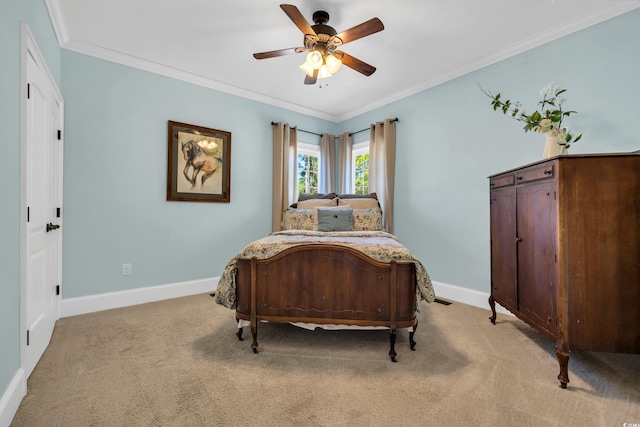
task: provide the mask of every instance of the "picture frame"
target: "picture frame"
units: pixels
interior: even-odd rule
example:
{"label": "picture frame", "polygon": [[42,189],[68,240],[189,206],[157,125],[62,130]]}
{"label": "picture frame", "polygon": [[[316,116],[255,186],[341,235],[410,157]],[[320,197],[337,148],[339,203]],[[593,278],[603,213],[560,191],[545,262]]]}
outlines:
{"label": "picture frame", "polygon": [[231,132],[225,131],[168,120],[168,154],[167,201],[221,202],[230,203]]}

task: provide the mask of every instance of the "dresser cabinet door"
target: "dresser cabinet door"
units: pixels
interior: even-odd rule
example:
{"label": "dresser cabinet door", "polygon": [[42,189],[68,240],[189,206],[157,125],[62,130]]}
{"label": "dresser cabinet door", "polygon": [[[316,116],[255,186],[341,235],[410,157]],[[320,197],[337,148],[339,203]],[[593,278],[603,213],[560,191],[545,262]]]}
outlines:
{"label": "dresser cabinet door", "polygon": [[494,299],[503,306],[513,312],[517,311],[517,270],[516,247],[516,186],[511,186],[492,190],[490,196],[490,207],[491,261],[491,294]]}
{"label": "dresser cabinet door", "polygon": [[518,309],[524,316],[554,336],[557,334],[557,309],[556,304],[557,270],[556,266],[557,242],[557,218],[556,183],[553,179],[542,182],[519,186],[517,190],[517,223]]}

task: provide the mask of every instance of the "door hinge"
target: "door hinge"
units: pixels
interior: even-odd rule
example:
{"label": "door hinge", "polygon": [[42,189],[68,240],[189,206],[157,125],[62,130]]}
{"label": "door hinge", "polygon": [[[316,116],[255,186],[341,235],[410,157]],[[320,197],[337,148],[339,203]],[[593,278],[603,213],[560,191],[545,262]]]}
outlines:
{"label": "door hinge", "polygon": [[27,330],[26,344],[28,347],[29,343],[29,337],[30,339],[29,335],[29,332],[31,331]]}
{"label": "door hinge", "polygon": [[27,99],[30,99],[30,84],[27,84]]}
{"label": "door hinge", "polygon": [[62,132],[63,131],[59,130],[57,132],[57,139],[60,140],[62,139]]}
{"label": "door hinge", "polygon": [[557,193],[558,192],[554,191],[554,200],[557,200]]}
{"label": "door hinge", "polygon": [[57,285],[56,288],[56,295],[60,295],[60,285]]}
{"label": "door hinge", "polygon": [[60,218],[61,214],[61,208],[59,207],[57,208],[56,209],[56,217],[59,218]]}
{"label": "door hinge", "polygon": [[30,207],[27,207],[27,222],[29,222],[30,218]]}

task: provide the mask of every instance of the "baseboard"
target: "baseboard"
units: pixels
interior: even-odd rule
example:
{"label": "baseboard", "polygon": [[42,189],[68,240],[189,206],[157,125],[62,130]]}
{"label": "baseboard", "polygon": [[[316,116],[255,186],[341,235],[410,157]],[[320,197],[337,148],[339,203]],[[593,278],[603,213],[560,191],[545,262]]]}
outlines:
{"label": "baseboard", "polygon": [[27,383],[24,371],[21,367],[15,374],[13,379],[5,391],[0,402],[0,427],[9,427],[15,415],[24,396],[26,396],[27,387]]}
{"label": "baseboard", "polygon": [[[489,294],[487,293],[457,286],[433,281],[432,284],[437,298],[454,301],[490,310],[490,307],[488,302]],[[496,312],[502,314],[513,315],[512,313],[497,304],[496,305]]]}
{"label": "baseboard", "polygon": [[214,292],[220,277],[210,278],[164,285],[139,288],[123,291],[106,293],[74,298],[62,299],[61,317],[67,317],[99,311],[135,305],[167,299],[175,298],[209,292]]}
{"label": "baseboard", "polygon": [[[215,291],[220,277],[206,279],[156,286],[140,288],[130,290],[92,295],[84,297],[71,298],[62,300],[61,317],[67,317],[110,309],[124,307],[167,299],[180,297]],[[488,302],[489,293],[487,293],[440,282],[433,281],[434,290],[438,298],[454,301],[490,310]],[[502,314],[513,315],[507,310],[496,304],[496,311]]]}

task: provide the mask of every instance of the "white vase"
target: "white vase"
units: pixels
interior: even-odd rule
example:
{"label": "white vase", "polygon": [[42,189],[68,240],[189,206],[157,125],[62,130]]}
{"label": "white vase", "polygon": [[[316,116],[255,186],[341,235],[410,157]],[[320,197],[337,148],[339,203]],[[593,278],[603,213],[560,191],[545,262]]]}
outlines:
{"label": "white vase", "polygon": [[545,133],[546,139],[542,158],[545,159],[563,154],[567,154],[566,145],[557,143],[559,142],[563,142],[562,139],[557,136],[552,135],[550,132]]}

